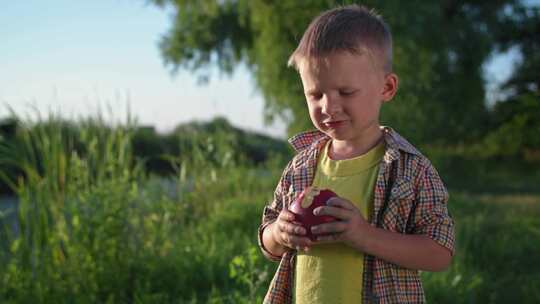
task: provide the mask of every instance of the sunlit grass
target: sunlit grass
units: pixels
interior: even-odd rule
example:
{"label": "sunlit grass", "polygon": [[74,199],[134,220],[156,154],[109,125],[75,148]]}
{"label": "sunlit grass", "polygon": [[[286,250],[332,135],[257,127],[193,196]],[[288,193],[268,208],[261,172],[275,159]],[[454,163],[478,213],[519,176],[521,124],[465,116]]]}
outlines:
{"label": "sunlit grass", "polygon": [[444,273],[422,273],[430,302],[437,303],[537,303],[540,298],[540,260],[540,222],[540,195],[510,195],[500,196],[487,194],[453,193],[449,206],[456,223],[456,253],[451,267]]}
{"label": "sunlit grass", "polygon": [[[242,254],[253,252],[254,234],[244,233],[256,230],[256,221],[245,222],[245,218],[259,217],[255,201],[267,199],[266,191],[260,191],[265,181],[258,178],[262,169],[235,164],[232,147],[227,145],[225,136],[207,137],[191,145],[191,150],[181,155],[164,156],[177,166],[177,175],[167,180],[148,175],[141,170],[141,163],[134,159],[130,141],[133,129],[132,125],[105,128],[101,119],[76,122],[76,128],[70,128],[60,117],[50,116],[45,120],[34,123],[20,121],[23,129],[15,142],[3,143],[0,152],[1,165],[15,167],[25,175],[15,181],[4,175],[18,196],[17,229],[5,228],[2,241],[7,249],[0,253],[0,299],[4,302],[18,303],[31,301],[46,302],[141,302],[202,300],[211,296],[222,298],[220,290],[242,290],[245,273]],[[241,294],[232,293],[223,298],[231,301],[241,299]],[[248,293],[255,294],[255,286],[245,286]]]}

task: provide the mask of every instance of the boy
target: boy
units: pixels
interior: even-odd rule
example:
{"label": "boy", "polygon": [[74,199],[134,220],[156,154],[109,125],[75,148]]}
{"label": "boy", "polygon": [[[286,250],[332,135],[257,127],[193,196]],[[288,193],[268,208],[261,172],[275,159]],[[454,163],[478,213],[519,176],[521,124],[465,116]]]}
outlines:
{"label": "boy", "polygon": [[[259,231],[259,245],[266,258],[280,262],[263,303],[425,303],[425,298],[419,274],[420,270],[441,271],[448,267],[454,252],[454,223],[447,210],[448,193],[437,172],[426,158],[393,129],[379,126],[379,111],[382,104],[391,100],[398,88],[398,77],[392,71],[392,39],[388,27],[381,17],[364,7],[353,5],[327,11],[313,20],[289,60],[289,65],[297,68],[302,81],[310,117],[317,130],[300,133],[288,140],[298,153],[287,165],[275,190],[273,200],[264,209]],[[305,228],[293,223],[294,216],[287,208],[308,185],[331,189],[339,195],[327,201],[327,205],[314,210],[314,215],[332,215],[336,221],[312,227],[312,233],[317,236],[316,242],[307,238]]]}

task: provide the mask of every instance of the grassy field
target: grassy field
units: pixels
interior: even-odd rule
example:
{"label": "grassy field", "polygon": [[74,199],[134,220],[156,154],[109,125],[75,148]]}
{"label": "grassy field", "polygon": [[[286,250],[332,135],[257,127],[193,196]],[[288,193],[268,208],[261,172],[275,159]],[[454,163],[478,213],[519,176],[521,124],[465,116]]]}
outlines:
{"label": "grassy field", "polygon": [[[210,151],[197,148],[187,155],[172,157],[178,168],[177,174],[167,179],[146,174],[132,157],[129,130],[120,128],[108,133],[99,131],[99,123],[81,123],[83,134],[79,134],[87,148],[85,155],[73,154],[68,140],[53,126],[26,135],[27,145],[1,150],[0,159],[15,159],[24,169],[27,179],[16,184],[19,207],[14,219],[18,222],[16,234],[4,217],[0,251],[0,303],[260,303],[277,265],[264,259],[257,246],[256,234],[264,204],[268,202],[285,163],[285,159],[275,159],[258,166],[245,163],[219,162],[209,165],[203,161],[211,152],[218,161],[230,147],[224,147]],[[461,186],[452,192],[449,207],[457,228],[457,249],[452,265],[446,272],[422,274],[428,301],[434,303],[540,303],[540,195],[533,193],[526,194],[468,191]],[[39,163],[34,161],[37,154],[41,159]]]}
{"label": "grassy field", "polygon": [[537,303],[540,299],[540,255],[536,254],[540,251],[540,195],[507,195],[473,194],[454,192],[449,204],[450,211],[456,222],[457,231],[456,235],[457,243],[456,255],[450,268],[442,273],[424,273],[423,277],[428,298],[434,303]]}

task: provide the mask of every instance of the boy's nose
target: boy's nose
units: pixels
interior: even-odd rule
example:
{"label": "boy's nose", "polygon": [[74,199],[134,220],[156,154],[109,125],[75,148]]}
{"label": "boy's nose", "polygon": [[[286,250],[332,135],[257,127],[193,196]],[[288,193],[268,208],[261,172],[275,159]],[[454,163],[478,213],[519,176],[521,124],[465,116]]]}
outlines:
{"label": "boy's nose", "polygon": [[340,105],[332,98],[325,95],[322,99],[322,107],[321,109],[322,113],[326,114],[330,116],[334,116],[332,115],[340,112]]}

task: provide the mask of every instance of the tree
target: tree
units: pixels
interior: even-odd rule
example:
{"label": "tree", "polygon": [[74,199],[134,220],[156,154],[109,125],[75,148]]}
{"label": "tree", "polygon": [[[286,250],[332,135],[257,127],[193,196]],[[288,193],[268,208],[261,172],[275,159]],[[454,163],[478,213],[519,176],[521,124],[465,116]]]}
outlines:
{"label": "tree", "polygon": [[[371,1],[361,2],[368,6],[377,8],[391,26],[394,38],[395,69],[401,80],[400,90],[392,103],[382,108],[382,122],[393,126],[415,143],[445,143],[472,140],[481,136],[486,131],[481,127],[487,120],[482,66],[497,44],[496,35],[503,24],[501,20],[508,21],[503,12],[509,8],[521,9],[522,5],[518,0],[500,0],[487,2],[470,0],[424,1],[419,0],[405,1]],[[257,85],[265,99],[265,121],[270,122],[279,115],[287,121],[289,135],[312,128],[305,103],[300,79],[294,70],[286,67],[287,58],[292,53],[311,19],[322,11],[334,7],[337,1],[314,0],[310,1],[282,0],[278,1],[264,0],[153,0],[155,4],[162,6],[171,5],[176,13],[173,25],[160,44],[163,58],[173,69],[184,68],[205,73],[205,68],[216,63],[223,72],[231,73],[239,63],[245,63],[253,74]],[[346,5],[352,1],[342,1]]]}
{"label": "tree", "polygon": [[522,7],[516,8],[504,17],[502,30],[496,34],[500,51],[504,51],[512,47],[518,47],[521,53],[521,58],[510,77],[501,87],[502,97],[493,107],[491,115],[491,129],[485,139],[486,151],[488,155],[511,156],[523,156],[530,159],[540,160],[540,110],[540,48],[540,7]]}

